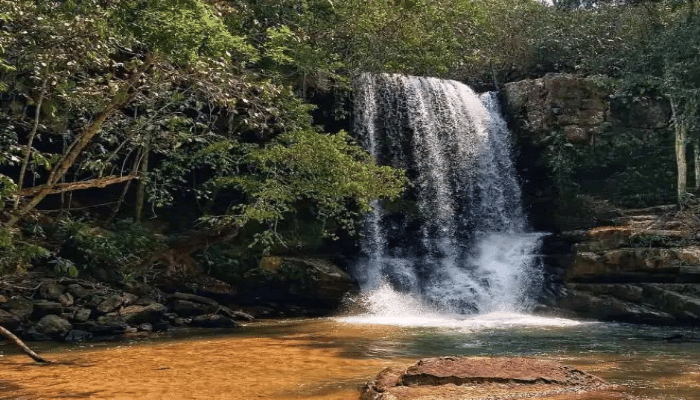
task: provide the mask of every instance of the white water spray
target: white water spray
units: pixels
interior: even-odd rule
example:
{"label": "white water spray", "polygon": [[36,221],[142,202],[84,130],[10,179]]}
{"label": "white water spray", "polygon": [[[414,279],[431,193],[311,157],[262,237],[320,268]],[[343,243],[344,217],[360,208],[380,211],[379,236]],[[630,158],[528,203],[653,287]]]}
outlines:
{"label": "white water spray", "polygon": [[420,317],[424,320],[430,316],[498,312],[525,311],[530,303],[530,291],[538,284],[537,256],[541,234],[529,233],[521,204],[521,194],[512,160],[511,138],[493,92],[478,96],[470,87],[454,81],[386,74],[376,75],[364,74],[356,82],[355,129],[366,148],[382,163],[406,169],[414,185],[397,209],[386,209],[378,202],[366,222],[366,233],[362,248],[364,257],[355,269],[362,286],[364,308],[372,315],[388,320],[402,316]]}

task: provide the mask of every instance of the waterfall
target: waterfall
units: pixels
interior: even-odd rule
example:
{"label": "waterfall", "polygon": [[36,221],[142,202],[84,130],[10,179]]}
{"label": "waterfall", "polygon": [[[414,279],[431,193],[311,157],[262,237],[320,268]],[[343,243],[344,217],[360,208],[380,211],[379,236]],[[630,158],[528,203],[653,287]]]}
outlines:
{"label": "waterfall", "polygon": [[[402,200],[391,204],[373,203],[373,212],[367,218],[362,248],[363,256],[354,270],[372,310],[383,299],[398,299],[404,303],[410,303],[405,296],[410,296],[422,306],[457,313],[481,313],[493,311],[521,311],[528,306],[530,289],[537,284],[536,257],[541,235],[529,232],[522,206],[520,189],[513,163],[510,133],[500,113],[497,97],[494,93],[477,94],[469,87],[456,81],[388,74],[364,74],[355,81],[355,133],[367,150],[381,163],[405,169],[412,184]],[[397,294],[387,296],[387,290]]]}

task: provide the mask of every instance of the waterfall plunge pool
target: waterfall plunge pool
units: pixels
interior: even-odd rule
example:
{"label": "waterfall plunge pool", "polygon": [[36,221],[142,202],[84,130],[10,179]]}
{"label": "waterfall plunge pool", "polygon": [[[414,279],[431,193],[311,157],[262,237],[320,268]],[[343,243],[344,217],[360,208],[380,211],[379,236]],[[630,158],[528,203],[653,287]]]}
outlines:
{"label": "waterfall plunge pool", "polygon": [[[603,323],[539,317],[517,312],[531,302],[531,294],[541,285],[537,257],[540,236],[528,229],[513,159],[510,135],[493,94],[478,95],[462,83],[431,78],[364,74],[356,84],[356,133],[369,152],[381,163],[407,168],[416,183],[412,194],[418,213],[390,212],[377,203],[368,219],[363,247],[364,258],[356,267],[355,275],[362,285],[363,295],[354,302],[363,311],[326,319],[266,321],[245,324],[242,328],[216,334],[191,331],[188,338],[163,337],[168,340],[144,340],[133,343],[49,347],[39,347],[57,364],[40,366],[0,345],[0,399],[276,399],[357,400],[361,386],[386,367],[412,364],[419,358],[447,355],[535,357],[570,364],[616,384],[626,385],[631,393],[643,399],[700,400],[700,333],[693,329]],[[479,311],[469,317],[461,311]]]}
{"label": "waterfall plunge pool", "polygon": [[60,363],[52,366],[40,366],[6,346],[0,346],[0,398],[5,399],[136,399],[270,399],[357,400],[362,385],[386,367],[412,364],[419,358],[446,355],[484,356],[526,356],[558,361],[597,375],[612,383],[626,385],[631,393],[644,399],[689,400],[700,399],[700,334],[691,328],[665,327],[564,320],[496,312],[492,314],[470,318],[435,317],[434,324],[412,325],[406,318],[401,325],[360,323],[362,316],[341,316],[332,318],[252,322],[234,331],[220,332],[193,330],[185,337],[174,338],[170,336],[125,343],[66,345],[39,348],[47,357]]}

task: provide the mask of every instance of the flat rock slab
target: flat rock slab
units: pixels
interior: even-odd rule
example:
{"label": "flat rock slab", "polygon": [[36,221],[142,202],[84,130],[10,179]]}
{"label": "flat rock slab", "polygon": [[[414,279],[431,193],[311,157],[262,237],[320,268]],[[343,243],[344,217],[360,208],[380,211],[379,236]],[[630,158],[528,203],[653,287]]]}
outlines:
{"label": "flat rock slab", "polygon": [[575,368],[552,361],[524,358],[504,358],[439,357],[424,359],[405,369],[397,368],[388,368],[383,371],[371,382],[367,384],[362,393],[361,400],[439,400],[488,399],[493,400],[518,398],[562,400],[605,399],[634,399],[636,398],[621,391],[619,387],[614,387],[600,378]]}

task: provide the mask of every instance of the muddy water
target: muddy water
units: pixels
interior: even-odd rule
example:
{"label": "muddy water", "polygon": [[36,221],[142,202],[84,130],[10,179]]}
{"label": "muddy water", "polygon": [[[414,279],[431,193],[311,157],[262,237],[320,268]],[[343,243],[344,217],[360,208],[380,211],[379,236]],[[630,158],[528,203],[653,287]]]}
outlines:
{"label": "muddy water", "polygon": [[409,363],[420,357],[453,354],[472,355],[529,356],[550,359],[574,365],[614,383],[626,385],[631,393],[649,399],[682,400],[700,399],[700,342],[694,330],[610,324],[584,324],[569,326],[498,328],[412,327],[354,324],[328,319],[254,322],[231,333],[191,332],[187,338],[168,337],[109,344],[46,348],[39,349],[57,364],[40,367],[5,345],[0,346],[0,399],[292,399],[357,400],[360,386],[385,367]]}

